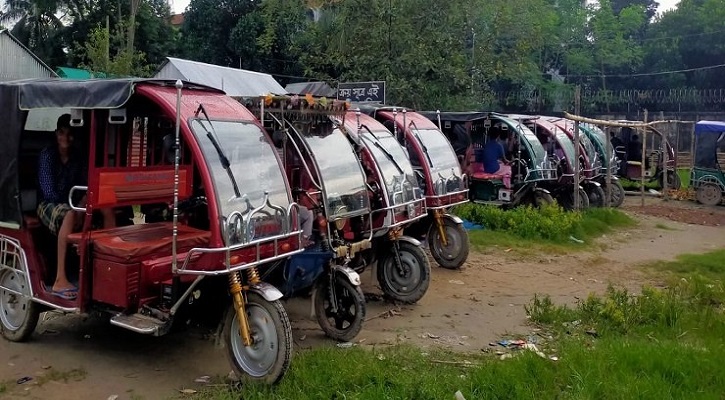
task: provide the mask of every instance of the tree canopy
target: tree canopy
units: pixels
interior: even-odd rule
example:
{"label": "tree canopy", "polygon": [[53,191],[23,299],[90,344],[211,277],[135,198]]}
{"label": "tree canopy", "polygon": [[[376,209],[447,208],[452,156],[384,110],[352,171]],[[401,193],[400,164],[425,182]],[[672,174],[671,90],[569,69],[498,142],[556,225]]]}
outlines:
{"label": "tree canopy", "polygon": [[[718,65],[725,64],[725,42],[719,39],[725,32],[725,0],[682,0],[676,9],[658,14],[655,0],[600,0],[583,4],[581,0],[394,0],[191,0],[180,30],[170,26],[170,9],[165,0],[11,0],[0,11],[0,24],[14,24],[12,33],[52,66],[70,65],[138,75],[150,75],[168,55],[221,65],[271,73],[283,84],[294,81],[323,80],[334,86],[341,81],[386,80],[389,102],[421,108],[466,109],[497,108],[526,108],[551,109],[555,103],[572,102],[566,95],[574,84],[581,84],[587,93],[604,93],[589,106],[605,110],[617,106],[616,94],[626,90],[724,89],[725,75]],[[526,94],[522,100],[511,93]]]}

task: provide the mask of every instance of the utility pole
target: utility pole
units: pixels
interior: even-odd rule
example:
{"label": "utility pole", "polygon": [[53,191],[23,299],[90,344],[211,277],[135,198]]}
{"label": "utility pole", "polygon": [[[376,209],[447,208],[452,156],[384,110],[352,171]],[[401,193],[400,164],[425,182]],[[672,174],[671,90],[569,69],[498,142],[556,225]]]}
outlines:
{"label": "utility pole", "polygon": [[[579,146],[579,121],[575,121],[574,138],[575,156],[573,161],[575,165],[571,165],[574,167],[574,181],[573,190],[574,206],[577,210],[581,209],[581,202],[579,188],[580,179]],[[578,84],[575,89],[575,115],[581,115],[581,88]]]}
{"label": "utility pole", "polygon": [[605,156],[607,159],[607,165],[608,167],[606,173],[606,191],[607,207],[611,207],[612,199],[611,200],[612,192],[612,187],[613,183],[612,178],[612,169],[615,164],[615,160],[612,156],[613,148],[612,150],[611,135],[611,131],[608,127],[605,132],[606,144],[605,143],[606,152]]}

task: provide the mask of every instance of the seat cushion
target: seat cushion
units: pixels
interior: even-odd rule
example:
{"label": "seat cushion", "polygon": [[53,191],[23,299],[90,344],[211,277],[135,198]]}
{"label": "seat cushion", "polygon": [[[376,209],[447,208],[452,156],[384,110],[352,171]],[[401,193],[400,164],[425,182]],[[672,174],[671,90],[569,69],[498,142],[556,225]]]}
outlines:
{"label": "seat cushion", "polygon": [[[93,245],[93,256],[101,259],[123,263],[129,263],[140,262],[148,258],[170,256],[172,249],[172,223],[168,222],[153,223],[133,225],[90,232],[90,239]],[[178,225],[177,238],[177,248],[180,253],[195,247],[207,247],[210,236],[210,232],[196,229],[185,225]],[[69,240],[74,239],[79,242],[81,237],[81,233],[74,233]]]}

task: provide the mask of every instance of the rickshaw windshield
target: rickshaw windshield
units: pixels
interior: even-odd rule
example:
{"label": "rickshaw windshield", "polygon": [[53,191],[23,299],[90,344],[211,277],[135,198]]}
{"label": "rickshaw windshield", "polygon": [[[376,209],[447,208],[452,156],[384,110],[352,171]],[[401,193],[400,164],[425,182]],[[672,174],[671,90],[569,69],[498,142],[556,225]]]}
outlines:
{"label": "rickshaw windshield", "polygon": [[506,121],[510,126],[518,131],[519,135],[523,140],[521,141],[527,148],[531,157],[531,161],[535,167],[543,167],[547,158],[546,151],[532,130],[524,125],[514,121]]}
{"label": "rickshaw windshield", "polygon": [[456,176],[460,177],[460,165],[450,144],[446,137],[440,131],[433,129],[416,129],[411,127],[414,135],[417,134],[417,139],[421,142],[420,144],[425,147],[423,151],[426,152],[431,162],[431,175],[434,181],[442,177],[446,179]]}
{"label": "rickshaw windshield", "polygon": [[565,132],[557,127],[553,127],[556,136],[556,140],[561,147],[567,160],[572,163],[575,158],[575,150],[573,142]]}
{"label": "rickshaw windshield", "polygon": [[362,136],[367,148],[370,149],[374,159],[380,169],[389,196],[391,205],[398,204],[416,199],[415,192],[413,188],[417,186],[412,166],[402,147],[396,139],[388,132],[375,132],[371,133],[364,130]]}
{"label": "rickshaw windshield", "polygon": [[328,218],[332,219],[351,214],[360,214],[364,211],[369,211],[369,201],[366,188],[364,174],[357,158],[348,140],[339,128],[335,128],[330,134],[322,136],[314,135],[304,135],[304,139],[316,161],[316,165],[322,180],[322,184],[325,189],[326,205],[328,212]]}
{"label": "rickshaw windshield", "polygon": [[[291,201],[288,194],[282,172],[275,156],[275,150],[262,131],[256,124],[233,121],[211,121],[211,127],[208,121],[192,120],[191,126],[203,153],[215,187],[220,216],[227,217],[234,211],[247,212],[249,207],[256,208],[263,205],[265,191],[269,193],[269,200],[274,205],[287,208]],[[207,136],[212,127],[219,145],[229,162],[229,167],[239,189],[241,197],[237,198],[232,181],[213,142]]]}
{"label": "rickshaw windshield", "polygon": [[695,155],[694,166],[698,168],[715,169],[719,169],[719,164],[717,154],[719,146],[722,146],[725,142],[725,132],[709,132],[705,133],[697,133],[695,136]]}

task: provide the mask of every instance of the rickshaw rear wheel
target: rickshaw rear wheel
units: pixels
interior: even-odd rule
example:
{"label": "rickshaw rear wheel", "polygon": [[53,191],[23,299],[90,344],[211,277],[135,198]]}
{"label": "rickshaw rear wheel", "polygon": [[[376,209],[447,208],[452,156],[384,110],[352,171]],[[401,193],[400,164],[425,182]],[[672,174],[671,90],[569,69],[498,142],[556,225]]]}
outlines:
{"label": "rickshaw rear wheel", "polygon": [[236,312],[233,305],[229,307],[222,332],[226,353],[235,374],[243,382],[262,382],[268,384],[274,384],[281,380],[288,368],[292,357],[292,337],[291,324],[287,314],[280,301],[267,301],[259,294],[247,291],[245,308],[248,318],[251,333],[254,343],[250,346],[245,346],[241,337]]}
{"label": "rickshaw rear wheel", "polygon": [[610,203],[611,207],[619,207],[623,204],[625,197],[624,189],[620,181],[612,179],[609,184],[611,188],[611,196]]}
{"label": "rickshaw rear wheel", "polygon": [[565,210],[570,211],[581,210],[585,210],[589,208],[589,199],[585,190],[579,188],[579,207],[575,205],[573,192],[568,190],[560,195],[560,203]]}
{"label": "rickshaw rear wheel", "polygon": [[596,185],[592,184],[587,192],[587,196],[589,200],[589,206],[598,208],[606,206],[606,194],[601,186]]}
{"label": "rickshaw rear wheel", "polygon": [[340,274],[334,275],[335,295],[337,306],[333,311],[333,305],[330,299],[330,280],[328,276],[321,277],[317,286],[314,306],[316,317],[321,328],[327,336],[335,340],[345,342],[350,341],[356,337],[362,328],[366,310],[364,294],[359,286],[353,285],[350,281]]}
{"label": "rickshaw rear wheel", "polygon": [[[0,328],[3,337],[10,341],[17,342],[27,341],[35,330],[39,319],[40,311],[40,306],[28,298],[20,296],[5,289],[0,289]],[[27,282],[20,275],[8,270],[0,272],[0,286],[11,289],[16,292],[29,295],[30,291]]]}
{"label": "rickshaw rear wheel", "polygon": [[385,296],[391,300],[409,304],[416,303],[425,295],[430,284],[431,276],[431,269],[429,261],[424,251],[410,242],[398,240],[399,256],[401,264],[399,269],[396,263],[396,246],[391,246],[389,251],[378,261],[377,272],[378,281]]}
{"label": "rickshaw rear wheel", "polygon": [[[681,180],[678,174],[674,171],[666,171],[667,179],[667,183],[668,189],[676,189],[674,190],[680,189],[681,185]],[[664,188],[663,179],[664,173],[661,173],[658,182],[661,188]]]}
{"label": "rickshaw rear wheel", "polygon": [[447,245],[443,246],[440,233],[435,222],[431,223],[427,236],[430,251],[433,258],[439,266],[448,269],[459,269],[469,256],[469,238],[466,229],[460,224],[458,224],[448,218],[443,218],[442,221],[446,236]]}
{"label": "rickshaw rear wheel", "polygon": [[722,201],[723,197],[721,188],[717,184],[713,183],[706,183],[699,186],[696,192],[696,198],[699,203],[706,205],[712,206],[719,205]]}

